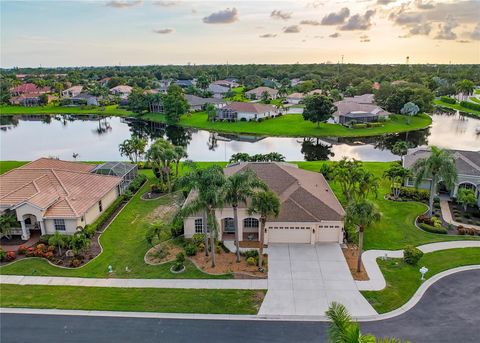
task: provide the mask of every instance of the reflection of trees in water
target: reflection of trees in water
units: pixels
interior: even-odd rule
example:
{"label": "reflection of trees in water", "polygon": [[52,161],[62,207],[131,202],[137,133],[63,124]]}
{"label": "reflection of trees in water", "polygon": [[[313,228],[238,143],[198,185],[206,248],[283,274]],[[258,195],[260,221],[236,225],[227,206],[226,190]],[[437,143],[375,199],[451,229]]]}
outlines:
{"label": "reflection of trees in water", "polygon": [[192,138],[192,133],[190,129],[182,128],[184,127],[174,126],[167,126],[166,129],[166,133],[167,139],[174,145],[187,147],[190,142]]}
{"label": "reflection of trees in water", "polygon": [[99,135],[103,135],[111,131],[112,129],[112,128],[107,118],[101,118],[99,119],[98,120],[98,126],[93,132],[98,134]]}
{"label": "reflection of trees in water", "polygon": [[335,154],[331,151],[332,145],[324,143],[318,138],[304,138],[302,142],[301,153],[303,154],[306,161],[327,160]]}
{"label": "reflection of trees in water", "polygon": [[192,130],[181,127],[146,121],[133,119],[134,120],[130,119],[126,121],[129,126],[132,137],[134,135],[151,140],[166,137],[172,144],[182,146],[187,146],[190,142],[192,138]]}
{"label": "reflection of trees in water", "polygon": [[0,128],[2,131],[6,131],[15,128],[17,125],[18,127],[19,122],[18,118],[14,116],[0,116]]}
{"label": "reflection of trees in water", "polygon": [[207,144],[209,150],[214,151],[218,147],[218,143],[217,136],[215,132],[210,132],[209,134],[209,138]]}

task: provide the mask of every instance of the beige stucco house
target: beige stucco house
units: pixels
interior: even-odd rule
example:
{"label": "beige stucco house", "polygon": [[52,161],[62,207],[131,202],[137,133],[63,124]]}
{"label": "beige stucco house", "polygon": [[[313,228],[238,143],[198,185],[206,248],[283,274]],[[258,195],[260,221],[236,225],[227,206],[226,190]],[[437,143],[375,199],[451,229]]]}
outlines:
{"label": "beige stucco house", "polygon": [[[343,242],[343,232],[345,211],[332,191],[322,174],[301,169],[293,164],[278,162],[245,162],[227,166],[224,170],[227,176],[248,169],[252,170],[279,196],[281,203],[280,215],[276,218],[268,218],[266,225],[264,238],[265,244],[274,243],[290,243]],[[260,229],[259,218],[258,214],[248,215],[248,204],[240,204],[238,209],[240,242],[258,242]],[[215,210],[219,229],[219,239],[225,241],[234,240],[234,233],[233,210],[229,205]],[[203,220],[202,215],[198,214],[185,219],[184,224],[185,237],[190,238],[196,233],[203,233]],[[186,204],[195,197],[197,193],[193,190],[186,199]]]}
{"label": "beige stucco house", "polygon": [[11,234],[21,234],[23,240],[28,240],[32,231],[37,230],[44,234],[52,234],[58,232],[69,235],[73,234],[78,230],[95,221],[103,211],[112,204],[121,192],[122,177],[97,174],[94,170],[96,165],[42,158],[0,175],[0,214],[15,214],[20,226],[12,230]]}

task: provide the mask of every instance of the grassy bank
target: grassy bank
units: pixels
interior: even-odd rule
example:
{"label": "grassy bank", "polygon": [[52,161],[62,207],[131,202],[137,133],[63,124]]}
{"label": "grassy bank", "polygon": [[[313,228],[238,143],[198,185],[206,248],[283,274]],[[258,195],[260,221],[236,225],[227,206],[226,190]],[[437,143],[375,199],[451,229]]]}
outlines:
{"label": "grassy bank", "polygon": [[12,169],[17,168],[29,162],[25,161],[0,161],[0,174],[6,173],[7,172]]}
{"label": "grassy bank", "polygon": [[[301,137],[307,136],[312,137],[323,137],[327,136],[348,137],[370,136],[388,133],[402,132],[416,130],[424,128],[430,125],[432,121],[428,115],[423,114],[412,118],[410,124],[407,123],[407,118],[399,115],[393,115],[391,120],[386,122],[382,127],[367,128],[361,129],[351,129],[338,124],[331,124],[321,123],[318,128],[315,124],[309,121],[305,121],[302,115],[298,114],[294,114],[286,115],[273,119],[266,120],[262,122],[208,122],[206,113],[202,112],[198,112],[188,115],[183,115],[179,121],[178,125],[186,127],[191,127],[219,132],[272,136]],[[159,122],[166,122],[166,116],[159,114],[148,114],[141,117],[144,119]]]}
{"label": "grassy bank", "polygon": [[256,314],[264,295],[264,291],[241,290],[187,289],[120,288],[84,287],[63,286],[9,285],[1,284],[1,288],[0,307],[16,307],[87,310],[122,311],[185,313],[230,314]]}
{"label": "grassy bank", "polygon": [[480,118],[480,111],[478,111],[464,107],[457,103],[458,104],[452,104],[446,103],[440,100],[434,100],[434,103],[437,107],[458,110],[474,117]]}
{"label": "grassy bank", "polygon": [[380,259],[376,260],[379,264],[387,283],[387,287],[381,291],[363,291],[362,293],[372,305],[379,313],[383,313],[391,311],[398,308],[407,302],[421,285],[420,274],[418,270],[421,266],[425,266],[430,270],[426,275],[426,280],[443,271],[461,266],[480,264],[480,248],[464,248],[456,249],[446,250],[425,254],[419,262],[417,266],[412,266],[405,263],[400,259],[390,259],[386,261]]}
{"label": "grassy bank", "polygon": [[36,106],[32,107],[16,106],[0,106],[0,115],[25,115],[32,114],[30,115],[39,114],[74,114],[79,115],[92,114],[110,116],[128,116],[133,115],[133,112],[120,108],[116,105],[107,106],[102,108],[100,107],[94,107],[89,109],[85,109],[80,107],[66,107],[50,105],[44,106]]}

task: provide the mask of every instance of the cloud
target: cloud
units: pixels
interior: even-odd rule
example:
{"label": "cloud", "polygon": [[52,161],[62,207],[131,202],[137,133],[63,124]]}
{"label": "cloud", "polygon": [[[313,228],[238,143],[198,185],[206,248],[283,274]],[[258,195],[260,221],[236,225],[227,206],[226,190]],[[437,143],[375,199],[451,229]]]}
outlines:
{"label": "cloud", "polygon": [[340,35],[340,33],[336,32],[334,33],[329,35],[329,37],[334,38],[338,38]]}
{"label": "cloud", "polygon": [[351,16],[345,24],[340,27],[340,30],[348,31],[357,30],[366,30],[370,28],[372,24],[371,19],[374,15],[375,14],[375,10],[367,10],[364,15],[357,14],[353,16]]}
{"label": "cloud", "polygon": [[238,12],[235,8],[231,9],[227,8],[227,9],[223,10],[213,13],[208,16],[203,18],[203,22],[209,24],[230,23],[232,23],[238,20]]}
{"label": "cloud", "polygon": [[350,10],[348,8],[344,7],[339,12],[335,13],[336,12],[329,13],[329,14],[322,18],[321,24],[324,25],[336,25],[344,23],[350,14]]}
{"label": "cloud", "polygon": [[166,7],[171,7],[179,4],[179,1],[172,1],[156,0],[158,1],[153,1],[153,4],[157,6]]}
{"label": "cloud", "polygon": [[296,25],[293,25],[283,28],[283,32],[286,33],[299,33],[301,30],[300,26]]}
{"label": "cloud", "polygon": [[270,17],[275,18],[273,19],[278,19],[287,20],[291,18],[292,14],[291,12],[286,12],[279,10],[275,10],[271,12]]}
{"label": "cloud", "polygon": [[458,43],[470,43],[470,41],[468,40],[457,40]]}
{"label": "cloud", "polygon": [[316,26],[320,25],[320,22],[319,22],[315,20],[303,20],[299,23],[302,25],[311,25]]}
{"label": "cloud", "polygon": [[161,29],[154,29],[153,32],[159,34],[168,34],[173,33],[176,31],[172,28],[165,28]]}
{"label": "cloud", "polygon": [[406,12],[398,14],[395,18],[395,23],[399,25],[403,25],[414,24],[420,22],[422,19],[422,14],[414,12]]}
{"label": "cloud", "polygon": [[360,42],[370,42],[370,40],[369,36],[365,35],[361,35],[360,38]]}
{"label": "cloud", "polygon": [[106,6],[117,8],[127,8],[132,7],[143,4],[143,0],[136,0],[132,1],[122,0],[113,0],[106,3]]}
{"label": "cloud", "polygon": [[417,8],[426,10],[427,9],[433,9],[435,6],[435,4],[429,1],[430,2],[425,2],[422,0],[415,0],[415,4]]}
{"label": "cloud", "polygon": [[478,23],[479,13],[479,5],[478,0],[472,0],[468,1],[463,1],[443,3],[444,2],[437,3],[434,8],[427,10],[423,11],[427,20],[442,22],[449,15],[457,19],[461,24],[470,23]]}
{"label": "cloud", "polygon": [[409,31],[409,35],[427,35],[430,33],[432,28],[431,23],[425,23],[421,24],[416,24],[412,26],[411,27]]}
{"label": "cloud", "polygon": [[381,5],[386,5],[390,3],[397,1],[395,0],[377,0],[377,3]]}
{"label": "cloud", "polygon": [[435,39],[444,40],[455,40],[457,37],[456,33],[452,31],[455,28],[459,25],[455,18],[453,16],[449,15],[444,23],[440,24],[439,25],[439,31],[435,37]]}
{"label": "cloud", "polygon": [[268,34],[263,34],[258,37],[262,38],[273,38],[277,36],[277,34],[273,34],[267,33]]}
{"label": "cloud", "polygon": [[475,27],[473,31],[469,35],[472,40],[480,40],[480,23],[478,23]]}

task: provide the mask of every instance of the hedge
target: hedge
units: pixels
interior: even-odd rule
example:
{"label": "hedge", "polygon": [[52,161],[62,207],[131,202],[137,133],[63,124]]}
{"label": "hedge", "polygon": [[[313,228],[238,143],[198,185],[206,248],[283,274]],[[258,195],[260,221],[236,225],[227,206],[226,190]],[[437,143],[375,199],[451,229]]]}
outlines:
{"label": "hedge", "polygon": [[447,229],[443,227],[438,228],[424,223],[420,223],[419,226],[422,230],[432,233],[441,234],[447,234]]}
{"label": "hedge", "polygon": [[450,104],[455,104],[458,102],[455,99],[447,96],[442,96],[440,99],[442,102]]}
{"label": "hedge", "polygon": [[400,197],[402,198],[406,198],[417,201],[428,201],[429,199],[429,191],[427,190],[414,188],[412,187],[401,187],[400,190]]}
{"label": "hedge", "polygon": [[460,104],[463,107],[474,110],[479,111],[480,111],[480,104],[475,103],[467,101],[461,101]]}
{"label": "hedge", "polygon": [[367,126],[367,124],[354,124],[351,126],[355,129],[366,128]]}

